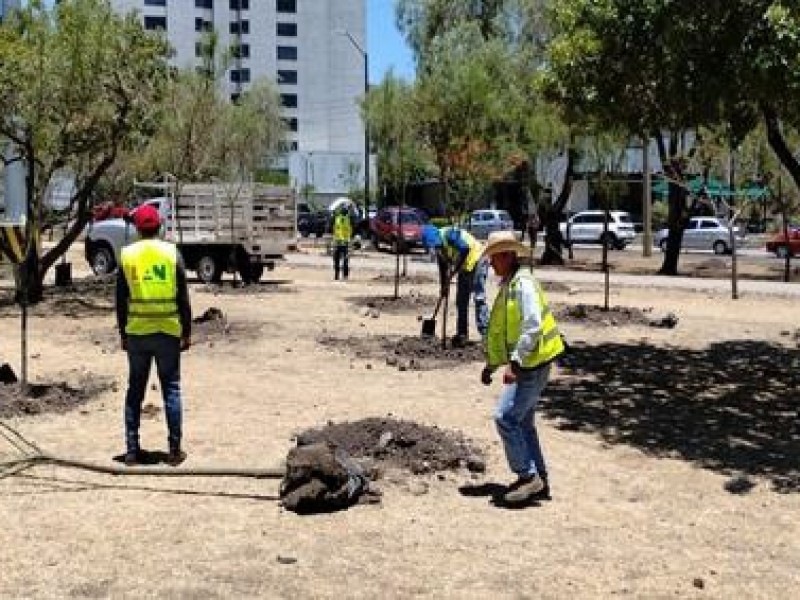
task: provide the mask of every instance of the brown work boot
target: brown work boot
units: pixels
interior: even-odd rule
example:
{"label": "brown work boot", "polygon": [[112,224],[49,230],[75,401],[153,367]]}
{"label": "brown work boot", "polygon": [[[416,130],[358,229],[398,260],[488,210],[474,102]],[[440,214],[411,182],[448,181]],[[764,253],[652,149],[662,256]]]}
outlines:
{"label": "brown work boot", "polygon": [[518,505],[527,503],[537,499],[537,497],[544,489],[545,485],[542,479],[537,475],[531,475],[529,476],[521,477],[513,484],[510,487],[503,497],[504,502],[510,505]]}
{"label": "brown work boot", "polygon": [[140,457],[138,451],[127,451],[123,458],[123,462],[127,467],[135,466],[140,464]]}
{"label": "brown work boot", "polygon": [[186,452],[179,449],[171,449],[166,460],[166,464],[173,467],[178,466],[186,460],[187,456]]}

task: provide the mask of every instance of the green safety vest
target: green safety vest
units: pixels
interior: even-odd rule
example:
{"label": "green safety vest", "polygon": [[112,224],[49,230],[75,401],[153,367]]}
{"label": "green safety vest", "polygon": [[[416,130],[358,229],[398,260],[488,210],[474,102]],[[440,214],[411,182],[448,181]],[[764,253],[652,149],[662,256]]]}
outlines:
{"label": "green safety vest", "polygon": [[493,368],[509,363],[511,354],[516,346],[521,334],[522,316],[516,297],[516,292],[522,280],[529,280],[534,286],[538,295],[541,309],[541,333],[538,344],[528,356],[521,363],[522,368],[531,369],[550,362],[564,352],[564,345],[554,317],[542,289],[533,279],[530,273],[520,269],[508,283],[502,285],[492,308],[488,327],[486,353],[488,365]]}
{"label": "green safety vest", "polygon": [[[483,252],[483,245],[479,242],[468,232],[462,229],[459,229],[459,234],[469,247],[469,252],[462,268],[464,272],[471,272],[479,261]],[[444,250],[450,263],[457,263],[460,257],[460,253],[458,248],[448,242],[447,235],[450,230],[459,228],[452,227],[446,227],[441,230],[441,236],[443,243]]]}
{"label": "green safety vest", "polygon": [[122,249],[121,256],[122,268],[130,291],[129,312],[126,333],[130,335],[145,335],[157,333],[163,333],[177,337],[181,336],[181,327],[177,302],[177,250],[175,245],[161,240],[153,239],[145,239],[134,243]]}
{"label": "green safety vest", "polygon": [[337,243],[345,244],[350,242],[352,235],[352,228],[351,221],[348,215],[338,215],[335,217],[333,230],[334,240]]}

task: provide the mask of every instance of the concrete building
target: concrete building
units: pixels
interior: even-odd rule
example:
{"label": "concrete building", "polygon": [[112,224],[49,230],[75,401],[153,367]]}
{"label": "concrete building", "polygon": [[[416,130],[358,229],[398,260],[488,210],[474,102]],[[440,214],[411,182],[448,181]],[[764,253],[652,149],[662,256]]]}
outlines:
{"label": "concrete building", "polygon": [[[112,0],[113,7],[120,12],[138,11],[147,29],[164,29],[175,51],[173,63],[182,69],[200,66],[200,42],[205,31],[216,30],[222,47],[238,47],[223,84],[228,95],[234,99],[258,79],[265,78],[277,82],[289,131],[287,140],[288,156],[276,162],[279,167],[289,171],[291,180],[299,187],[305,184],[305,172],[294,172],[293,166],[303,162],[291,158],[292,153],[312,154],[318,158],[330,153],[336,163],[358,163],[363,185],[364,133],[358,103],[364,92],[364,55],[343,33],[347,31],[361,47],[365,49],[366,35],[365,0]],[[348,174],[342,173],[330,179],[331,183],[346,180]],[[340,184],[339,193],[348,191]]]}

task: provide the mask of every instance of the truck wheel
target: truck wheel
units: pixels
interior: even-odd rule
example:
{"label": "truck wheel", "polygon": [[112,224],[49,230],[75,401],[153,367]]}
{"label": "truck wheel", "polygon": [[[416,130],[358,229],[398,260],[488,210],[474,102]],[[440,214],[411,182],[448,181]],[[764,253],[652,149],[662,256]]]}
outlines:
{"label": "truck wheel", "polygon": [[201,282],[208,284],[209,283],[215,283],[221,281],[222,274],[222,270],[217,258],[211,255],[203,255],[197,262],[196,273]]}
{"label": "truck wheel", "polygon": [[661,252],[666,253],[668,245],[667,239],[665,238],[660,241],[659,245]]}
{"label": "truck wheel", "polygon": [[373,247],[376,251],[380,250],[380,244],[378,236],[375,234],[373,234],[371,240]]}
{"label": "truck wheel", "polygon": [[117,267],[115,258],[112,250],[107,245],[101,245],[94,250],[91,256],[91,267],[94,273],[99,276],[108,275],[114,272]]}
{"label": "truck wheel", "polygon": [[253,265],[243,265],[238,268],[238,271],[241,279],[244,284],[249,284],[258,283],[264,271],[264,266],[259,264],[255,264]]}
{"label": "truck wheel", "polygon": [[713,250],[716,255],[722,255],[728,253],[728,247],[725,242],[721,240],[717,240],[713,245]]}
{"label": "truck wheel", "polygon": [[789,250],[787,246],[783,245],[776,247],[775,252],[776,257],[783,259],[787,258],[787,256],[790,256]]}
{"label": "truck wheel", "polygon": [[600,243],[606,245],[608,249],[613,249],[617,248],[618,242],[616,235],[610,232],[602,235],[600,239]]}

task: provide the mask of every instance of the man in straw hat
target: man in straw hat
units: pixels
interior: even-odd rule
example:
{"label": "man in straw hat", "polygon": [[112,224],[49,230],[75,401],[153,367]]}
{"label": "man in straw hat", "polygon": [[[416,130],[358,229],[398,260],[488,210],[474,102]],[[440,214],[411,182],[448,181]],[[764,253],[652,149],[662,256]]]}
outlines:
{"label": "man in straw hat", "polygon": [[508,489],[502,499],[507,505],[519,505],[542,499],[549,499],[548,476],[535,425],[535,413],[540,396],[547,383],[551,364],[564,350],[564,345],[554,317],[540,286],[527,269],[520,268],[519,255],[527,253],[529,249],[508,232],[500,232],[491,236],[484,251],[494,271],[502,280],[490,314],[486,344],[486,364],[481,375],[481,382],[489,386],[493,371],[503,366],[503,388],[494,416],[510,468],[519,477]]}

